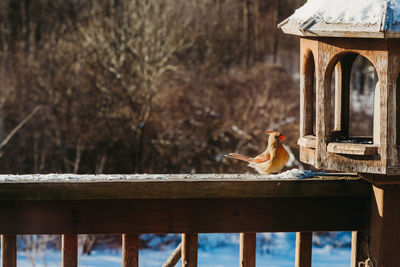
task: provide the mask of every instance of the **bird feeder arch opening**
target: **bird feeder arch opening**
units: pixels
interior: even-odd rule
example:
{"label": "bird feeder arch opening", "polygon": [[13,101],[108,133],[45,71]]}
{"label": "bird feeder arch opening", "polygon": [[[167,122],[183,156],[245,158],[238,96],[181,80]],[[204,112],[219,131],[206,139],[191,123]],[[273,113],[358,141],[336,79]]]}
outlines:
{"label": "bird feeder arch opening", "polygon": [[[363,53],[359,51],[348,50],[348,51],[341,52],[336,54],[330,59],[325,71],[325,75],[324,76],[325,80],[329,77],[331,77],[334,70],[335,65],[342,59],[346,56],[350,55],[354,55],[361,56],[367,59],[373,66],[376,71],[378,68],[376,62],[375,64],[375,60],[368,55]],[[399,69],[399,73],[400,75],[400,71]]]}
{"label": "bird feeder arch opening", "polygon": [[316,71],[315,58],[313,53],[311,49],[307,49],[303,56],[301,74],[302,72],[302,83],[303,91],[301,100],[304,104],[304,113],[302,119],[303,123],[301,131],[301,136],[307,139],[315,139],[316,133]]}
{"label": "bird feeder arch opening", "polygon": [[[372,145],[379,143],[379,134],[377,125],[379,125],[379,113],[380,109],[374,106],[379,106],[379,80],[376,65],[372,59],[362,53],[354,51],[346,51],[334,55],[327,66],[324,77],[325,101],[330,104],[328,106],[329,111],[326,117],[330,120],[328,124],[329,139],[328,142],[345,143]],[[372,95],[367,100],[373,102],[369,103],[371,110],[367,110],[368,114],[365,114],[365,118],[371,117],[369,121],[351,118],[354,116],[359,118],[361,113],[366,110],[358,111],[354,102],[363,92],[364,84],[363,86],[364,79],[368,79],[367,75],[357,79],[356,74],[363,73],[364,69],[355,69],[354,64],[362,61],[363,59],[366,63],[365,68],[373,67],[373,80],[370,92],[365,92]]]}

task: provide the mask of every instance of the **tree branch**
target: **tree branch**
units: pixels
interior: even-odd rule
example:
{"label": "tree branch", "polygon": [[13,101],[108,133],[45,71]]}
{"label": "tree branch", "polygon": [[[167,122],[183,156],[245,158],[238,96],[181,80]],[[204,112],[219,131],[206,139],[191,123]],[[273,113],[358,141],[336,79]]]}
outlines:
{"label": "tree branch", "polygon": [[41,106],[36,106],[31,113],[20,122],[7,136],[1,143],[0,146],[0,150],[4,147],[21,128],[41,109]]}

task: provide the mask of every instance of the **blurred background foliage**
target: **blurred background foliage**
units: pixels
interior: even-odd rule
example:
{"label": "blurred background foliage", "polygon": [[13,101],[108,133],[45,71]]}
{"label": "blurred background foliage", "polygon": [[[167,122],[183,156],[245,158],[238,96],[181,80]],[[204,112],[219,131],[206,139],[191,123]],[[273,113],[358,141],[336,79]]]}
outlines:
{"label": "blurred background foliage", "polygon": [[268,139],[263,132],[268,129],[276,129],[287,135],[287,143],[295,155],[297,151],[299,94],[298,89],[298,39],[282,34],[275,26],[302,4],[305,0],[102,0],[2,0],[0,6],[0,140],[6,140],[0,145],[1,159],[0,172],[5,173],[156,173],[187,173],[242,172],[251,171],[243,164],[224,159],[222,155],[234,151],[252,155],[262,152]]}

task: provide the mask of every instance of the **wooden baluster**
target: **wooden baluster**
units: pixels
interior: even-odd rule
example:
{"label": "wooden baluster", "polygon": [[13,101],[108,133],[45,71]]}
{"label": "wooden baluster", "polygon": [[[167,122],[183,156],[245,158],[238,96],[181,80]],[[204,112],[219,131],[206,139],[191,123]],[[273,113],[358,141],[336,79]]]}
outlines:
{"label": "wooden baluster", "polygon": [[297,232],[296,235],[296,242],[295,263],[295,267],[311,267],[312,257],[312,232]]}
{"label": "wooden baluster", "polygon": [[351,267],[359,267],[359,263],[361,262],[365,262],[368,258],[368,236],[365,232],[359,231],[353,231],[352,234],[351,258]]}
{"label": "wooden baluster", "polygon": [[16,267],[17,265],[17,248],[16,235],[2,235],[1,238],[1,266],[4,267]]}
{"label": "wooden baluster", "polygon": [[74,234],[65,234],[63,235],[62,236],[62,267],[77,267],[78,265],[78,236]]}
{"label": "wooden baluster", "polygon": [[198,234],[190,233],[191,234],[187,233],[186,234],[182,234],[182,246],[181,257],[182,267],[197,267],[198,249]]}
{"label": "wooden baluster", "polygon": [[123,234],[122,237],[123,262],[123,267],[138,267],[139,263],[139,235],[135,234]]}
{"label": "wooden baluster", "polygon": [[256,233],[240,233],[240,267],[255,267],[256,265]]}

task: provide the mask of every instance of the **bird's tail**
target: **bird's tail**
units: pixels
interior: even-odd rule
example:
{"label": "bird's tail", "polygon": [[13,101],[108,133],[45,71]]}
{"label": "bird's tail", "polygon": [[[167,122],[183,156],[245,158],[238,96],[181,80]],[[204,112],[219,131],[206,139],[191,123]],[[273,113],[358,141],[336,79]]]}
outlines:
{"label": "bird's tail", "polygon": [[227,156],[225,157],[232,158],[244,161],[249,162],[253,159],[252,158],[247,156],[235,153],[228,153],[230,154],[224,156]]}

